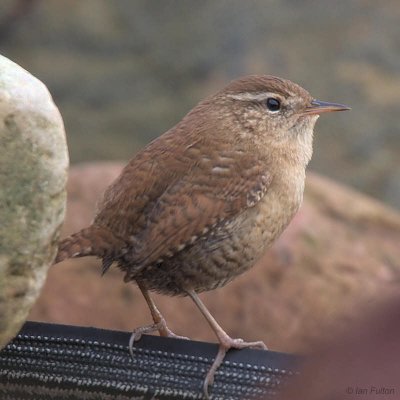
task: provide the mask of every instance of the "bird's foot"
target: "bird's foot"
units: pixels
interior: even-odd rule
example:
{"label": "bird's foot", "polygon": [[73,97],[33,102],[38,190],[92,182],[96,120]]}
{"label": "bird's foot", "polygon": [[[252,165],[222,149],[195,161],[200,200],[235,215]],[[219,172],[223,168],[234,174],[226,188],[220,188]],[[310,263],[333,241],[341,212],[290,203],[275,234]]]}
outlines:
{"label": "bird's foot", "polygon": [[178,335],[171,331],[168,327],[164,318],[161,316],[159,321],[155,324],[153,325],[157,328],[154,328],[159,331],[160,336],[178,339],[190,340],[189,339],[188,337]]}
{"label": "bird's foot", "polygon": [[218,352],[216,357],[212,365],[209,370],[203,383],[203,391],[206,399],[210,399],[208,391],[209,386],[213,384],[214,380],[215,373],[222,363],[228,350],[232,348],[238,349],[249,348],[254,348],[264,350],[268,349],[264,342],[260,341],[246,342],[239,338],[232,338],[225,333],[226,332],[221,332],[218,336],[220,343]]}
{"label": "bird's foot", "polygon": [[129,350],[132,358],[134,357],[133,352],[133,346],[135,342],[139,341],[143,334],[148,334],[157,331],[159,332],[160,336],[173,338],[178,339],[183,339],[188,340],[189,338],[182,336],[177,335],[169,329],[164,319],[163,318],[157,323],[140,327],[134,329],[131,335],[129,342]]}

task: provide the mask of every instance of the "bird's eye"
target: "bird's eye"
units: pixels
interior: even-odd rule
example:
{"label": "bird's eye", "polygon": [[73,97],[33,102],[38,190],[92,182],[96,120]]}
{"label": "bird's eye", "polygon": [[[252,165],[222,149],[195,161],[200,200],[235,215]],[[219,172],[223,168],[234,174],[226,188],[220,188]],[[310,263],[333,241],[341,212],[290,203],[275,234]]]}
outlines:
{"label": "bird's eye", "polygon": [[281,102],[277,99],[272,97],[268,98],[267,98],[265,103],[267,108],[272,112],[276,112],[280,110],[281,106]]}

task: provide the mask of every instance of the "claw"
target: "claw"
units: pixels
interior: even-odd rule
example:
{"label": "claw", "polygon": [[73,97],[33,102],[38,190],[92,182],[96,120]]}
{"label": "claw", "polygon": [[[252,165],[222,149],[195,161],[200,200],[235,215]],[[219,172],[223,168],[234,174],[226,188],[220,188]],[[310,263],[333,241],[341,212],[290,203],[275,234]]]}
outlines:
{"label": "claw", "polygon": [[157,330],[158,330],[158,328],[155,323],[151,325],[149,325],[137,328],[133,330],[129,341],[129,351],[132,358],[134,358],[133,349],[134,342],[135,342],[139,341],[143,334],[146,334],[151,333]]}
{"label": "claw", "polygon": [[208,390],[209,386],[213,384],[216,371],[220,366],[222,364],[226,354],[231,348],[241,349],[246,348],[256,348],[264,350],[267,350],[267,347],[264,342],[260,341],[250,342],[245,342],[240,338],[232,338],[226,334],[222,334],[218,337],[220,341],[220,344],[217,355],[214,360],[213,363],[208,371],[205,379],[203,383],[203,392],[206,400],[210,399]]}
{"label": "claw", "polygon": [[173,338],[178,339],[182,339],[189,340],[189,338],[182,336],[177,335],[169,329],[163,318],[161,321],[155,324],[145,326],[137,328],[133,330],[129,342],[129,351],[132,358],[134,358],[133,350],[133,346],[135,342],[139,341],[143,334],[147,334],[152,333],[159,330],[160,336]]}

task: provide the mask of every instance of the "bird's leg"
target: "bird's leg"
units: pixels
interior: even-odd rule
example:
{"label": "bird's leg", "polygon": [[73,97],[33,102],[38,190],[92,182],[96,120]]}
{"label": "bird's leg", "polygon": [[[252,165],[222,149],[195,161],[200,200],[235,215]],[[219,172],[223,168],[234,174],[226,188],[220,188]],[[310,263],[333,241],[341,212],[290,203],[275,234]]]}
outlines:
{"label": "bird's leg", "polygon": [[187,338],[177,335],[171,331],[168,327],[164,318],[161,313],[158,309],[150,295],[148,291],[142,283],[137,283],[147,303],[151,313],[154,323],[154,329],[159,331],[160,336],[176,338],[181,338],[187,339]]}
{"label": "bird's leg", "polygon": [[267,350],[267,346],[262,341],[246,342],[239,338],[231,338],[221,327],[214,318],[196,293],[192,290],[187,292],[199,309],[215,333],[219,341],[219,349],[216,357],[212,365],[207,374],[203,384],[203,388],[205,396],[208,400],[209,397],[208,392],[208,387],[213,383],[215,372],[222,363],[227,352],[231,348],[241,349],[250,347]]}
{"label": "bird's leg", "polygon": [[141,283],[137,282],[138,286],[142,293],[150,310],[154,323],[154,324],[149,325],[137,328],[133,330],[129,343],[129,349],[132,356],[133,356],[133,350],[132,350],[134,342],[139,340],[143,334],[151,333],[158,330],[160,336],[182,339],[189,339],[182,336],[177,335],[171,331],[168,327],[164,318],[161,313],[156,306],[149,293],[145,286]]}

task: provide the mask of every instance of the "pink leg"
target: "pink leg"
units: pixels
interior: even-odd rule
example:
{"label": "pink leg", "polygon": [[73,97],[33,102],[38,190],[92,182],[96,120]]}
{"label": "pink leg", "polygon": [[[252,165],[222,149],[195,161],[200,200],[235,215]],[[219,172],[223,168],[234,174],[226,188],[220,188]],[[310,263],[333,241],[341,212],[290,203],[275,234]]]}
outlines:
{"label": "pink leg", "polygon": [[189,339],[182,336],[177,335],[171,331],[168,327],[164,318],[158,309],[150,296],[148,291],[144,285],[138,282],[138,285],[147,303],[151,313],[154,323],[154,324],[149,325],[137,328],[133,331],[129,341],[129,348],[132,358],[133,356],[133,346],[134,342],[140,340],[142,334],[153,333],[151,332],[159,331],[160,336],[182,339]]}
{"label": "pink leg", "polygon": [[216,371],[222,363],[228,350],[232,348],[241,349],[251,347],[267,350],[267,346],[262,341],[246,342],[239,338],[231,338],[221,327],[210,313],[198,296],[194,291],[187,292],[199,309],[215,333],[219,341],[220,345],[217,355],[212,365],[207,374],[203,384],[204,396],[209,400],[208,387],[214,382],[214,376]]}

